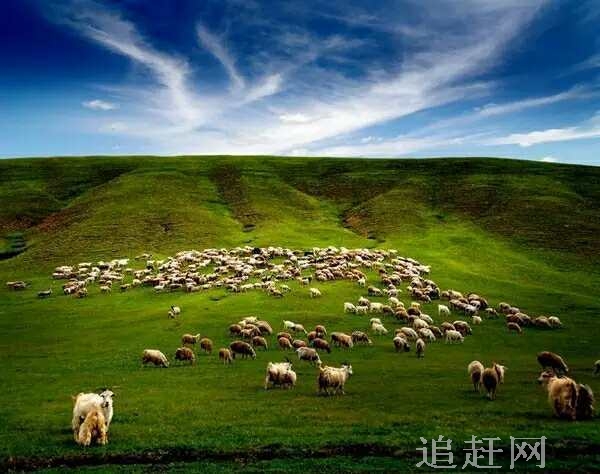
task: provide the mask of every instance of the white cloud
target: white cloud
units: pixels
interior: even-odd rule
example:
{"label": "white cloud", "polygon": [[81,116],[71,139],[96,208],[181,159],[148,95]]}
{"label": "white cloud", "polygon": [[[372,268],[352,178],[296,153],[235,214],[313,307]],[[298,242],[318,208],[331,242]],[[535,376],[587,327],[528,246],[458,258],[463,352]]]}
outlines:
{"label": "white cloud", "polygon": [[542,157],[539,161],[549,163],[553,163],[558,161],[557,158],[556,158],[552,156],[544,156],[546,157]]}
{"label": "white cloud", "polygon": [[98,99],[87,101],[82,102],[82,106],[94,110],[99,110],[106,111],[113,110],[118,108],[117,104],[105,101]]}
{"label": "white cloud", "polygon": [[279,117],[280,121],[286,123],[307,123],[311,121],[311,117],[301,113],[290,113],[288,114],[281,114]]}

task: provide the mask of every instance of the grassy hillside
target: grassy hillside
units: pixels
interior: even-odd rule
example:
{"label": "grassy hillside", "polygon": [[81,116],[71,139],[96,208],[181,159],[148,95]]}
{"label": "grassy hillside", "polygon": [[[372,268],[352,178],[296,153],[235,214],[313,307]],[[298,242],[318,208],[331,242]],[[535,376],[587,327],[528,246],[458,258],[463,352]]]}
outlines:
{"label": "grassy hillside", "polygon": [[[245,157],[98,158],[0,160],[0,236],[21,231],[29,247],[21,255],[0,261],[0,281],[26,279],[33,287],[19,294],[0,287],[0,381],[5,388],[0,396],[0,457],[59,459],[55,462],[81,462],[82,450],[73,444],[69,431],[71,394],[105,385],[117,387],[116,412],[109,446],[87,450],[90,465],[136,453],[167,453],[162,462],[189,461],[208,455],[211,471],[240,467],[221,463],[223,452],[255,457],[255,470],[298,469],[298,462],[288,448],[300,445],[308,453],[337,456],[344,467],[412,470],[420,435],[429,438],[442,434],[461,443],[472,435],[502,436],[505,449],[509,436],[547,436],[553,446],[551,466],[564,469],[595,465],[600,440],[597,421],[568,423],[552,419],[543,391],[533,383],[539,372],[534,354],[541,349],[563,353],[577,379],[600,393],[600,383],[591,376],[590,366],[600,355],[597,349],[600,274],[596,268],[600,251],[600,168],[490,159],[358,160]],[[101,296],[95,286],[84,301],[60,295],[60,282],[49,280],[49,272],[57,265],[149,253],[163,257],[188,248],[227,247],[246,244],[287,246],[302,249],[318,246],[375,247],[392,248],[432,266],[431,276],[441,287],[481,293],[494,304],[507,299],[532,315],[557,314],[567,327],[559,331],[528,330],[521,336],[506,333],[503,321],[486,321],[463,346],[429,345],[424,361],[411,354],[395,355],[389,338],[378,338],[373,347],[358,348],[348,354],[335,350],[326,360],[333,365],[351,357],[355,372],[344,397],[315,397],[315,369],[298,363],[299,385],[294,391],[262,391],[265,363],[283,357],[277,349],[224,370],[215,357],[201,356],[196,368],[140,369],[139,358],[142,349],[155,346],[171,356],[184,332],[202,332],[221,346],[228,343],[227,325],[253,313],[279,326],[282,319],[298,320],[308,326],[324,322],[330,330],[366,329],[367,321],[342,313],[343,301],[355,301],[364,291],[349,282],[320,283],[324,298],[316,302],[294,282],[290,295],[278,301],[259,292],[233,296],[220,289],[196,294],[174,293],[157,295],[147,288]],[[509,366],[507,381],[493,404],[470,391],[465,372],[466,363],[476,358],[488,363],[495,359]],[[167,320],[166,308],[177,303],[185,310],[180,321]],[[52,287],[56,296],[40,301],[34,291]],[[336,457],[321,464],[334,473]],[[198,469],[198,465],[185,464],[172,469]],[[304,466],[309,471],[320,469],[320,464]],[[425,312],[436,316],[434,303]]]}

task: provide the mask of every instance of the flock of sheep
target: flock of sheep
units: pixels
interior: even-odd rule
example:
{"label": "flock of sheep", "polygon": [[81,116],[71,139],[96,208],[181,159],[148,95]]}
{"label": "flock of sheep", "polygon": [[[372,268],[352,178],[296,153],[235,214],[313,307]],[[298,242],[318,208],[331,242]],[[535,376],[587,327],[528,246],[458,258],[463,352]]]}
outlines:
{"label": "flock of sheep", "polygon": [[[144,269],[132,269],[129,259],[57,267],[51,277],[67,281],[61,286],[65,295],[88,297],[88,288],[97,285],[101,293],[109,294],[116,283],[123,292],[142,286],[152,287],[155,292],[179,291],[196,292],[222,287],[235,294],[257,290],[279,298],[291,291],[288,281],[296,281],[307,288],[307,296],[318,299],[323,295],[315,283],[336,280],[352,280],[365,292],[357,301],[343,303],[343,313],[369,317],[369,324],[349,333],[334,331],[329,334],[323,325],[317,325],[310,333],[299,322],[283,321],[283,330],[276,335],[277,347],[284,351],[295,351],[299,359],[307,361],[316,366],[318,394],[343,394],[346,382],[353,373],[351,364],[345,363],[340,367],[327,366],[321,359],[323,353],[331,353],[333,347],[349,351],[356,345],[373,343],[367,331],[374,337],[384,337],[390,333],[385,326],[389,321],[403,325],[394,330],[391,344],[396,352],[409,352],[413,343],[417,357],[424,357],[426,346],[442,339],[447,344],[462,342],[473,333],[471,325],[481,325],[483,320],[504,317],[508,331],[522,332],[524,327],[554,329],[562,327],[560,319],[554,316],[531,317],[506,302],[493,309],[486,299],[474,293],[464,294],[454,290],[441,291],[435,282],[427,278],[430,269],[416,260],[399,256],[395,250],[352,249],[330,247],[301,251],[278,247],[256,248],[247,246],[230,249],[213,249],[185,251],[162,260],[154,260],[146,253],[135,258],[144,262]],[[546,387],[556,416],[572,419],[591,417],[593,412],[593,395],[589,387],[577,384],[560,371],[559,356],[553,354],[549,359],[542,357],[541,366],[551,369],[539,377]],[[217,352],[224,364],[231,364],[236,357],[256,359],[256,348],[267,350],[274,331],[268,322],[254,317],[248,317],[228,326],[228,332],[235,340]],[[80,394],[75,402],[73,424],[75,439],[86,446],[92,438],[105,443],[112,412],[112,398],[110,398],[110,415],[101,412],[107,407],[106,395]],[[468,365],[469,378],[477,391],[483,386],[491,400],[495,399],[497,387],[504,382],[505,367],[495,363],[487,369],[477,360]],[[264,387],[293,388],[297,382],[297,374],[286,356],[284,362],[267,362]],[[197,344],[208,355],[213,352],[213,341],[198,334],[184,334],[174,356],[175,360],[196,363],[194,348]],[[145,349],[142,355],[142,364],[169,367],[168,358],[159,349]],[[437,306],[438,325],[422,308],[422,303],[430,303],[435,300],[442,300]],[[367,272],[377,272],[379,285],[367,285]],[[181,308],[172,305],[168,312],[170,318],[181,318]],[[16,290],[26,289],[27,283],[8,282],[9,287]],[[412,301],[406,305],[398,298],[404,291]],[[51,297],[50,289],[37,293],[40,298]],[[461,314],[462,318],[451,321],[453,314]]]}

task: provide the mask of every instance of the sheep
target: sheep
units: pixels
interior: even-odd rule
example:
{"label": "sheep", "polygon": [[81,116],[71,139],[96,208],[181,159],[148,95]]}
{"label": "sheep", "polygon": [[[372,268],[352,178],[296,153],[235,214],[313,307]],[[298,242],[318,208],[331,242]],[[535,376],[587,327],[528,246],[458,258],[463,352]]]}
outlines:
{"label": "sheep", "polygon": [[317,336],[318,337],[323,338],[327,335],[327,331],[324,325],[316,325],[314,331],[316,332]]}
{"label": "sheep", "polygon": [[190,364],[195,364],[196,359],[195,355],[191,349],[187,347],[181,347],[176,350],[175,355],[175,360],[182,361],[190,361]]}
{"label": "sheep", "polygon": [[459,331],[453,330],[447,330],[445,336],[445,340],[446,344],[451,343],[457,342],[462,343],[464,342],[464,337]]}
{"label": "sheep", "polygon": [[292,350],[293,348],[292,341],[289,339],[285,337],[282,337],[278,338],[278,344],[281,349],[286,350]]}
{"label": "sheep", "polygon": [[230,349],[226,348],[220,348],[219,351],[219,358],[221,361],[222,359],[224,364],[231,364],[233,361],[232,353]]}
{"label": "sheep", "polygon": [[600,374],[600,360],[597,360],[594,364],[594,368],[593,375],[596,376]]}
{"label": "sheep", "polygon": [[396,308],[402,306],[402,302],[398,300],[398,298],[393,296],[389,298],[388,299],[388,303],[394,308]]}
{"label": "sheep", "polygon": [[274,387],[276,385],[284,387],[293,387],[296,382],[296,374],[292,369],[292,362],[285,362],[277,363],[269,362],[267,365],[264,387],[265,391],[269,388],[269,384]]}
{"label": "sheep", "polygon": [[243,341],[237,340],[230,343],[229,348],[232,353],[232,357],[234,360],[237,353],[245,360],[248,356],[255,360],[256,356],[256,351],[247,343]]}
{"label": "sheep", "polygon": [[356,344],[360,343],[364,343],[370,345],[372,345],[372,341],[370,339],[367,334],[361,331],[353,331],[351,334],[352,341]]}
{"label": "sheep", "polygon": [[290,342],[291,343],[293,339],[292,335],[286,332],[279,332],[276,336],[277,339],[282,338],[282,337],[288,339]]}
{"label": "sheep", "polygon": [[578,392],[576,408],[576,419],[579,420],[592,419],[594,412],[594,398],[593,393],[591,389],[588,385],[580,384],[578,386]]}
{"label": "sheep", "polygon": [[285,320],[284,319],[283,324],[284,329],[287,329],[293,332],[303,332],[307,335],[307,332],[302,324],[295,323],[291,321]]}
{"label": "sheep", "polygon": [[384,305],[381,303],[371,303],[369,309],[370,312],[380,313],[384,313],[383,312]]}
{"label": "sheep", "polygon": [[99,445],[104,445],[108,442],[106,421],[103,413],[101,409],[95,407],[88,412],[79,428],[76,438],[77,443],[83,446],[89,446],[96,439]]}
{"label": "sheep", "polygon": [[436,337],[433,332],[430,328],[422,328],[417,331],[417,332],[419,336],[423,339],[428,341],[429,342],[434,342],[436,341]]}
{"label": "sheep", "polygon": [[357,280],[357,284],[361,287],[365,287],[366,285],[366,278],[364,277],[362,277]]}
{"label": "sheep", "polygon": [[375,287],[371,286],[369,286],[368,289],[368,295],[371,296],[377,296],[375,297],[383,296],[383,294],[381,290]]}
{"label": "sheep", "polygon": [[419,358],[424,357],[425,346],[425,342],[420,338],[418,338],[415,344],[417,358]]}
{"label": "sheep", "polygon": [[488,319],[494,319],[498,318],[498,312],[493,308],[489,307],[485,309]]}
{"label": "sheep", "polygon": [[268,350],[268,346],[267,342],[265,338],[261,336],[254,336],[252,339],[252,345],[255,347],[262,347],[266,350]]}
{"label": "sheep", "polygon": [[317,352],[314,348],[304,347],[300,347],[296,349],[296,351],[299,359],[308,361],[312,363],[320,363],[320,358]]}
{"label": "sheep", "polygon": [[433,319],[428,315],[423,313],[419,316],[419,319],[423,320],[425,322],[429,325],[433,325],[434,323]]}
{"label": "sheep", "polygon": [[315,288],[310,288],[310,297],[312,298],[321,297],[322,295],[319,289]]}
{"label": "sheep", "polygon": [[556,417],[575,421],[577,413],[577,385],[574,380],[568,377],[557,377],[555,373],[551,370],[546,370],[539,375],[538,383],[542,384],[548,393],[548,400]]}
{"label": "sheep", "polygon": [[453,322],[454,328],[464,336],[472,334],[472,330],[470,326],[466,321],[458,320]]}
{"label": "sheep", "polygon": [[320,338],[316,338],[311,341],[312,348],[313,347],[319,350],[323,350],[327,352],[327,353],[331,353],[331,349],[329,343],[325,340]]}
{"label": "sheep", "polygon": [[509,332],[512,331],[522,334],[522,330],[519,324],[515,322],[508,322],[507,324],[507,328]]}
{"label": "sheep", "polygon": [[440,326],[441,329],[443,333],[444,333],[449,330],[456,330],[456,329],[452,323],[448,322],[442,322]]}
{"label": "sheep", "polygon": [[213,343],[211,339],[207,338],[202,338],[200,341],[200,349],[209,354],[213,353],[212,352],[213,347]]}
{"label": "sheep", "polygon": [[355,305],[349,302],[345,302],[344,305],[344,313],[351,313],[355,314],[357,313],[357,309]]}
{"label": "sheep", "polygon": [[338,332],[333,332],[330,337],[333,344],[341,347],[352,348],[354,344],[352,340],[351,336],[344,333]]}
{"label": "sheep", "polygon": [[[348,378],[353,374],[352,365],[345,363],[339,368],[319,365],[318,384],[318,393],[324,393],[327,395],[339,393],[345,394],[344,388]],[[330,393],[330,388],[333,391]]]}
{"label": "sheep", "polygon": [[147,349],[143,351],[142,358],[142,364],[144,365],[148,363],[152,363],[153,365],[168,368],[169,364],[168,360],[164,354],[160,350],[152,349]]}
{"label": "sheep", "polygon": [[410,350],[410,346],[407,340],[403,337],[399,335],[397,335],[393,340],[395,351],[398,352],[400,351],[407,352]]}
{"label": "sheep", "polygon": [[242,326],[238,324],[233,324],[229,326],[228,331],[229,329],[229,334],[231,337],[235,336],[239,336],[242,330]]}
{"label": "sheep", "polygon": [[256,326],[259,330],[262,336],[263,335],[271,335],[273,332],[273,330],[269,323],[265,321],[256,321]]}
{"label": "sheep", "polygon": [[39,291],[37,295],[39,299],[41,299],[50,297],[52,294],[52,289],[47,289],[49,290]]}
{"label": "sheep", "polygon": [[480,316],[474,315],[472,317],[472,321],[473,325],[480,325],[482,321],[482,318]]}
{"label": "sheep", "polygon": [[418,335],[414,329],[407,327],[403,327],[396,331],[396,336],[400,333],[404,335],[408,340],[411,340],[416,341],[417,338],[418,340]]}
{"label": "sheep", "polygon": [[200,339],[200,333],[199,333],[195,335],[188,334],[184,334],[182,337],[182,344],[185,345],[189,344],[191,345],[195,345]]}
{"label": "sheep", "polygon": [[358,300],[358,305],[361,306],[365,306],[369,307],[371,303],[370,304],[370,300],[366,298],[361,296]]}
{"label": "sheep", "polygon": [[481,378],[481,382],[486,390],[487,392],[487,397],[491,400],[495,400],[496,396],[497,387],[500,381],[502,372],[494,361],[492,368],[485,368],[482,374]]}
{"label": "sheep", "polygon": [[113,416],[113,397],[116,395],[111,390],[107,389],[98,394],[94,393],[80,393],[76,396],[72,397],[74,403],[72,421],[72,427],[75,441],[77,441],[80,428],[82,422],[90,411],[96,409],[101,409],[104,416],[107,432]]}
{"label": "sheep", "polygon": [[384,324],[376,323],[371,326],[372,331],[377,335],[383,335],[388,334],[388,330],[382,325]]}
{"label": "sheep", "polygon": [[371,318],[369,322],[370,322],[371,327],[376,324],[382,324],[382,322],[380,318]]}
{"label": "sheep", "polygon": [[438,315],[441,316],[445,317],[449,317],[451,314],[449,307],[447,305],[439,304],[438,305]]}
{"label": "sheep", "polygon": [[425,321],[419,318],[416,318],[413,322],[413,329],[418,330],[423,328],[427,328],[430,326]]}
{"label": "sheep", "polygon": [[536,317],[533,321],[533,325],[538,328],[547,329],[551,329],[552,327],[547,317],[543,316],[538,316],[540,317]]}
{"label": "sheep", "polygon": [[537,354],[537,359],[542,369],[552,368],[558,376],[563,375],[569,372],[568,367],[564,361],[559,355],[548,351],[544,351]]}
{"label": "sheep", "polygon": [[181,310],[180,307],[172,305],[168,313],[169,318],[173,319],[180,315],[181,314]]}
{"label": "sheep", "polygon": [[307,347],[307,345],[305,341],[298,339],[294,339],[292,342],[292,347],[295,349],[297,349],[301,347]]}
{"label": "sheep", "polygon": [[101,293],[111,293],[111,286],[107,285],[101,285],[100,288]]}
{"label": "sheep", "polygon": [[369,307],[368,306],[364,306],[358,305],[360,306],[356,306],[356,314],[367,315],[369,311]]}
{"label": "sheep", "polygon": [[467,369],[470,379],[473,384],[474,389],[475,393],[480,391],[481,383],[481,379],[484,369],[484,367],[482,363],[476,360],[475,360],[468,364]]}
{"label": "sheep", "polygon": [[563,327],[562,323],[559,318],[554,316],[550,316],[549,318],[548,316],[548,321],[551,327],[556,328],[561,328]]}

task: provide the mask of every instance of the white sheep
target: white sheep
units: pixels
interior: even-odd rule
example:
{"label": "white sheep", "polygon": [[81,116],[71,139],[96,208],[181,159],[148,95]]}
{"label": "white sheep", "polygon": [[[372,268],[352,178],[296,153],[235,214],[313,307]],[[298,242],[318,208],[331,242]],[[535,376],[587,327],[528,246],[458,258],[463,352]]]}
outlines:
{"label": "white sheep", "polygon": [[319,289],[315,288],[310,288],[310,294],[311,298],[321,297],[322,295]]}
{"label": "white sheep", "polygon": [[142,356],[142,364],[144,365],[148,363],[151,363],[156,366],[161,366],[167,368],[169,364],[167,357],[160,350],[152,349],[144,349]]}
{"label": "white sheep", "polygon": [[349,302],[345,302],[344,305],[344,312],[347,313],[357,313],[357,309],[355,305]]}
{"label": "white sheep", "polygon": [[79,393],[77,396],[73,397],[74,403],[72,422],[72,427],[75,440],[78,441],[79,429],[82,422],[90,411],[94,409],[99,409],[103,412],[106,423],[107,432],[113,417],[113,401],[114,393],[110,390],[105,390],[99,394],[93,393]]}
{"label": "white sheep", "polygon": [[171,318],[175,318],[181,314],[181,308],[177,306],[173,306],[173,304],[168,312],[168,316]]}
{"label": "white sheep", "polygon": [[480,316],[474,315],[472,317],[472,321],[473,325],[480,325],[482,321],[482,318]]}
{"label": "white sheep", "polygon": [[376,324],[372,324],[371,329],[378,335],[383,335],[388,334],[388,330],[380,323],[374,323]]}
{"label": "white sheep", "polygon": [[450,316],[451,313],[449,307],[445,305],[441,304],[438,304],[438,315],[441,316]]}
{"label": "white sheep", "polygon": [[[350,364],[342,364],[341,368],[338,368],[319,365],[319,374],[318,379],[319,393],[324,392],[328,395],[338,393],[344,394],[344,387],[349,377],[353,374],[352,367]],[[330,388],[333,391],[330,393]]]}
{"label": "white sheep", "polygon": [[462,343],[464,342],[464,338],[461,333],[455,330],[450,330],[446,331],[446,336],[445,340],[446,344],[451,343],[457,342]]}

